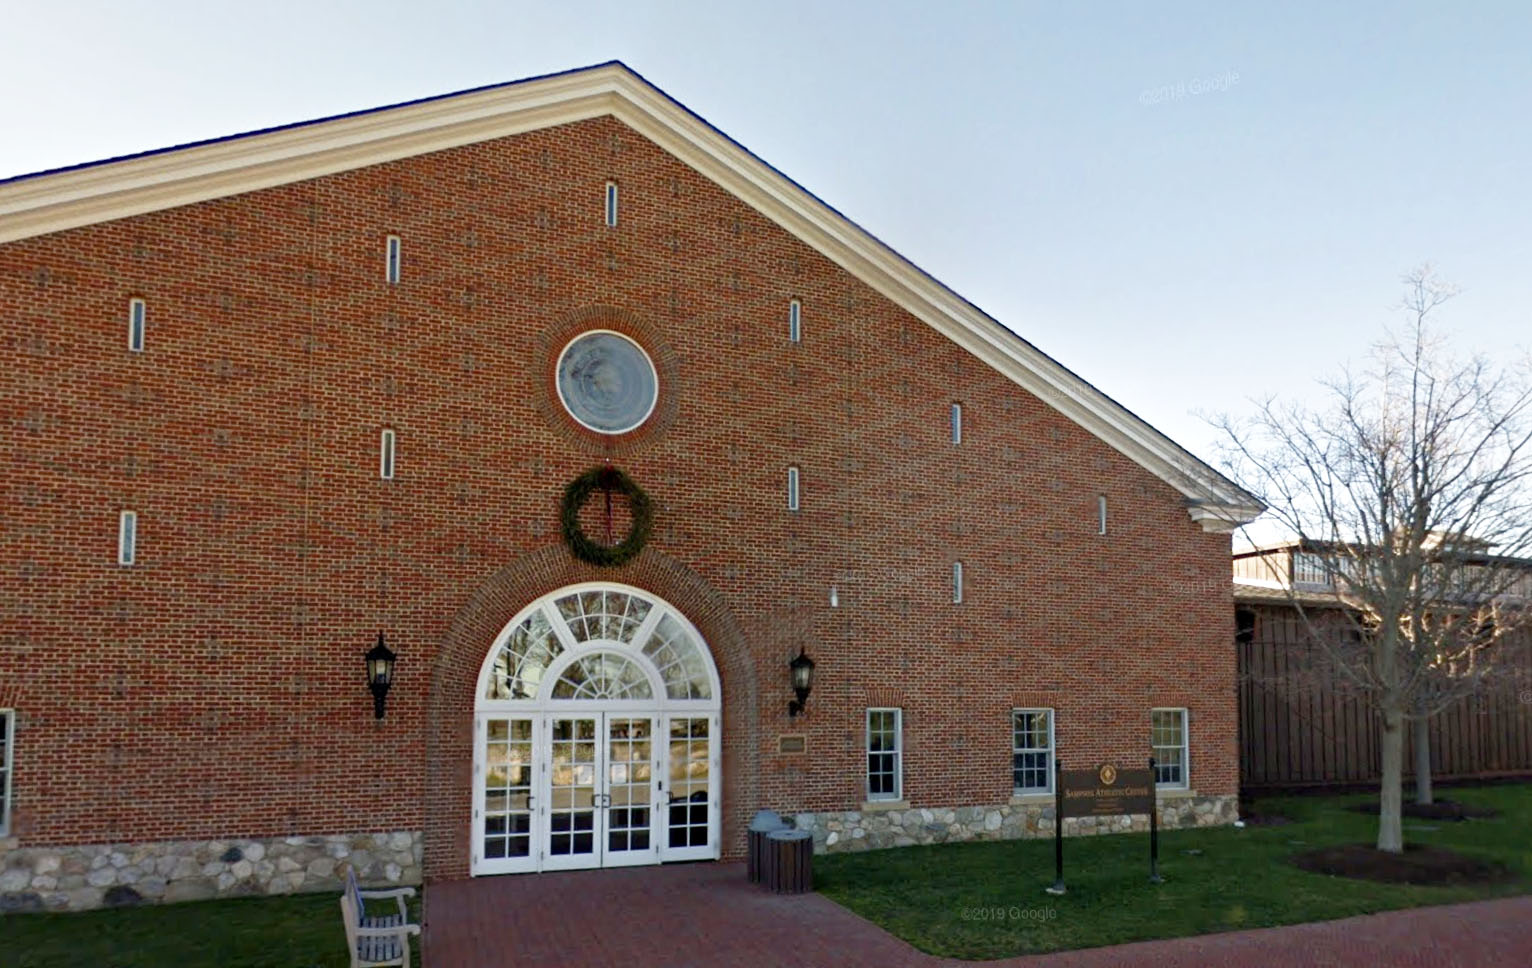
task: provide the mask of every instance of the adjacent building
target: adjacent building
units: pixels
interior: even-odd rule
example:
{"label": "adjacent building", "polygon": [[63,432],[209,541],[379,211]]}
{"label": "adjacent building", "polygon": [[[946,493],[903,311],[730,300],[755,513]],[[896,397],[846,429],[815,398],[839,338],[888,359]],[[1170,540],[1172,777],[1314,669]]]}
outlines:
{"label": "adjacent building", "polygon": [[[1238,550],[1232,557],[1239,683],[1240,787],[1247,795],[1374,785],[1381,773],[1380,723],[1373,705],[1330,661],[1329,652],[1310,634],[1310,623],[1348,636],[1358,633],[1346,619],[1348,586],[1340,575],[1349,557],[1326,542],[1290,540]],[[1532,633],[1522,624],[1506,633],[1486,660],[1496,671],[1474,691],[1429,720],[1426,735],[1433,777],[1445,780],[1484,779],[1532,776]],[[1532,561],[1494,555],[1488,545],[1476,543],[1461,549],[1443,598],[1484,585],[1473,571],[1489,566],[1505,574],[1498,597],[1504,618],[1514,617],[1532,603]],[[1420,735],[1413,726],[1406,731],[1405,771],[1412,774]]]}

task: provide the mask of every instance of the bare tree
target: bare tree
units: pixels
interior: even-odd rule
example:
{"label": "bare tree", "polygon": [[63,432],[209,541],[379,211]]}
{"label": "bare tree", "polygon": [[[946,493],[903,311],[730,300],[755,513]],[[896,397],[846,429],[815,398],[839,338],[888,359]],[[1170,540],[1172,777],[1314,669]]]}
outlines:
{"label": "bare tree", "polygon": [[[1266,399],[1249,419],[1214,421],[1226,433],[1225,454],[1231,472],[1263,500],[1279,524],[1298,538],[1309,567],[1322,568],[1329,591],[1317,608],[1313,592],[1285,587],[1306,631],[1327,652],[1334,669],[1366,697],[1381,723],[1381,804],[1377,848],[1395,853],[1403,849],[1401,822],[1405,723],[1421,724],[1480,687],[1495,664],[1498,644],[1522,618],[1517,596],[1529,593],[1524,559],[1532,549],[1532,386],[1526,366],[1501,367],[1482,357],[1456,360],[1432,330],[1432,314],[1454,294],[1426,266],[1405,277],[1406,331],[1377,346],[1365,367],[1324,382],[1323,400],[1316,406]],[[1429,798],[1429,752],[1421,725],[1416,750]]]}

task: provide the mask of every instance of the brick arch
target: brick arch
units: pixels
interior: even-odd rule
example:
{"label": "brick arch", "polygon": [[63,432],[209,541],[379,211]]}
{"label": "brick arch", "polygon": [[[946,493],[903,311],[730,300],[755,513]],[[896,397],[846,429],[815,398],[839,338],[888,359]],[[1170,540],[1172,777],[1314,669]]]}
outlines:
{"label": "brick arch", "polygon": [[617,581],[652,593],[678,609],[697,627],[710,650],[722,684],[722,850],[725,857],[739,853],[748,810],[759,798],[759,753],[751,738],[759,734],[756,674],[744,634],[723,599],[704,579],[670,556],[649,547],[623,568],[598,568],[575,560],[562,545],[550,545],[515,560],[486,580],[454,618],[433,664],[426,723],[426,786],[424,804],[424,872],[428,882],[468,877],[469,867],[475,692],[482,661],[503,627],[530,602],[564,586],[587,581]]}

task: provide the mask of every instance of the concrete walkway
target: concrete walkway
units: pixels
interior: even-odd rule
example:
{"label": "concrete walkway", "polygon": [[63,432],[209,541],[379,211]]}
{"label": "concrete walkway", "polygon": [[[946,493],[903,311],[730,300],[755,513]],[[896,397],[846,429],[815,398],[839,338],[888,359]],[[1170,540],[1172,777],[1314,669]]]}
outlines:
{"label": "concrete walkway", "polygon": [[696,864],[484,878],[435,884],[425,893],[425,968],[454,968],[622,966],[626,968],[804,968],[922,968],[982,964],[1012,968],[1097,968],[1239,966],[1482,968],[1526,968],[1532,964],[1532,897],[1402,911],[1309,924],[1149,942],[982,963],[945,960],[926,955],[820,895],[774,896],[746,883],[743,864]]}

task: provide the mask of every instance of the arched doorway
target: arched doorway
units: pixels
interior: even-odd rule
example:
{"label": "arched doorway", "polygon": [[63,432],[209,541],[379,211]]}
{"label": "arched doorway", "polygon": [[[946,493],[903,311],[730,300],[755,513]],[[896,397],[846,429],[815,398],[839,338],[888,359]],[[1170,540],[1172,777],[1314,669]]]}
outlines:
{"label": "arched doorway", "polygon": [[718,858],[720,843],[720,681],[707,645],[690,620],[660,598],[632,586],[592,582],[564,587],[529,604],[501,631],[482,664],[476,694],[470,873],[477,875],[640,864]]}

